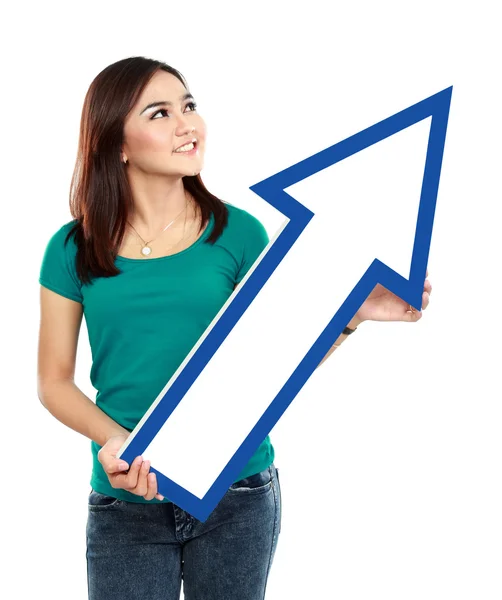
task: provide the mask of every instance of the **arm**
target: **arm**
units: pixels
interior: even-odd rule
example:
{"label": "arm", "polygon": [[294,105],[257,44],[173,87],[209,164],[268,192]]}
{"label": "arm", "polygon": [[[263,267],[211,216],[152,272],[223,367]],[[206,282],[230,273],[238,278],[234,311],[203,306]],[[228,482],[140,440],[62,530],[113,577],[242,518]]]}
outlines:
{"label": "arm", "polygon": [[78,338],[83,314],[82,305],[41,286],[40,304],[41,308],[38,355],[37,393],[42,405],[55,417],[65,425],[103,446],[111,436],[131,433],[111,419],[89,398],[74,384],[74,377]]}
{"label": "arm", "polygon": [[[319,368],[324,362],[335,350],[338,347],[343,343],[348,336],[349,335],[341,334],[333,346],[329,349],[327,353],[316,368]],[[359,326],[362,321],[358,317],[354,317],[347,326],[351,329],[354,329]]]}

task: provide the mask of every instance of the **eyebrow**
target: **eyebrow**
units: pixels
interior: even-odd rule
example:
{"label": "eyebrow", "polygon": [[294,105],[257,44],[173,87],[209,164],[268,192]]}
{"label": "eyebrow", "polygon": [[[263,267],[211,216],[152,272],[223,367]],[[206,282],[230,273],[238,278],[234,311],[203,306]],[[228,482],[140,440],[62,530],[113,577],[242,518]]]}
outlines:
{"label": "eyebrow", "polygon": [[[156,102],[149,103],[140,113],[140,115],[144,113],[147,110],[151,108],[163,105],[173,106],[173,103],[169,101],[154,101]],[[189,93],[187,93],[180,97],[181,102],[188,99],[192,99],[193,101],[194,97]]]}

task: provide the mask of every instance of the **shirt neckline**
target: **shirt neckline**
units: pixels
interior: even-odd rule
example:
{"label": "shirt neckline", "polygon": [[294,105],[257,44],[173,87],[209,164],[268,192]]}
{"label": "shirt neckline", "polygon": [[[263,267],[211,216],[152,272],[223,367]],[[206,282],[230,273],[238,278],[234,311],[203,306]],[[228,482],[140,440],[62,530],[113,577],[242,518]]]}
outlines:
{"label": "shirt neckline", "polygon": [[208,222],[205,229],[200,237],[192,244],[183,250],[176,253],[164,256],[153,258],[134,258],[126,257],[119,255],[115,256],[115,260],[118,260],[130,262],[139,262],[144,263],[161,261],[170,259],[174,259],[185,254],[196,247],[201,243],[207,238],[214,223],[214,216],[211,211]]}

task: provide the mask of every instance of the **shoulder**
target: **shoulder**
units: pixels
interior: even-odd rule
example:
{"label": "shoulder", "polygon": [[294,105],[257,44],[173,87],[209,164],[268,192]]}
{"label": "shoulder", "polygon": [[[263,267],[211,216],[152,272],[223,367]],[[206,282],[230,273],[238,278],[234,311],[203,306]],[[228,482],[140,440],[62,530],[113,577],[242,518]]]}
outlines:
{"label": "shoulder", "polygon": [[236,222],[243,223],[259,220],[256,217],[246,210],[231,203],[226,201],[224,205],[228,208],[229,218]]}
{"label": "shoulder", "polygon": [[39,282],[44,286],[56,292],[73,300],[82,302],[81,285],[77,275],[75,260],[77,247],[73,236],[68,236],[78,221],[74,220],[65,223],[50,235],[46,243],[39,274]]}
{"label": "shoulder", "polygon": [[70,232],[72,232],[78,221],[74,219],[63,224],[57,230],[50,232],[47,244],[47,249],[51,249],[53,251],[60,251],[66,253],[76,253],[76,245],[74,235],[69,236]]}
{"label": "shoulder", "polygon": [[53,240],[59,243],[63,243],[66,239],[69,233],[70,233],[77,223],[76,219],[63,223],[58,229],[54,230],[53,229],[48,238],[52,241]]}
{"label": "shoulder", "polygon": [[74,219],[72,220],[67,222],[62,225],[56,233],[63,237],[65,239],[72,230],[74,229],[78,222],[78,220]]}
{"label": "shoulder", "polygon": [[231,249],[238,265],[238,269],[235,278],[236,284],[240,283],[257,259],[267,246],[269,242],[269,237],[266,229],[260,220],[249,212],[243,209],[226,202],[228,208],[227,247]]}
{"label": "shoulder", "polygon": [[260,220],[255,216],[246,210],[227,202],[225,203],[228,210],[228,227],[234,233],[239,236],[241,241],[244,241],[248,238],[259,238],[260,240],[266,237],[268,242],[268,235],[266,229]]}

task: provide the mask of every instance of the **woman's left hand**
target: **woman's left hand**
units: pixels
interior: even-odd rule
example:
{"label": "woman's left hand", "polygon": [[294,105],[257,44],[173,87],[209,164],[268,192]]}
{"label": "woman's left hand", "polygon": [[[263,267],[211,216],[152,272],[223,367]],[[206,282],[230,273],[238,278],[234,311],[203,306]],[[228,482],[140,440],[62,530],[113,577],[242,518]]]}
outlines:
{"label": "woman's left hand", "polygon": [[355,315],[348,327],[356,325],[366,320],[379,321],[400,321],[415,322],[421,319],[422,315],[422,310],[428,307],[432,286],[427,278],[429,270],[426,270],[426,278],[424,284],[424,290],[422,296],[422,305],[419,310],[411,311],[409,304],[379,284],[377,284]]}

